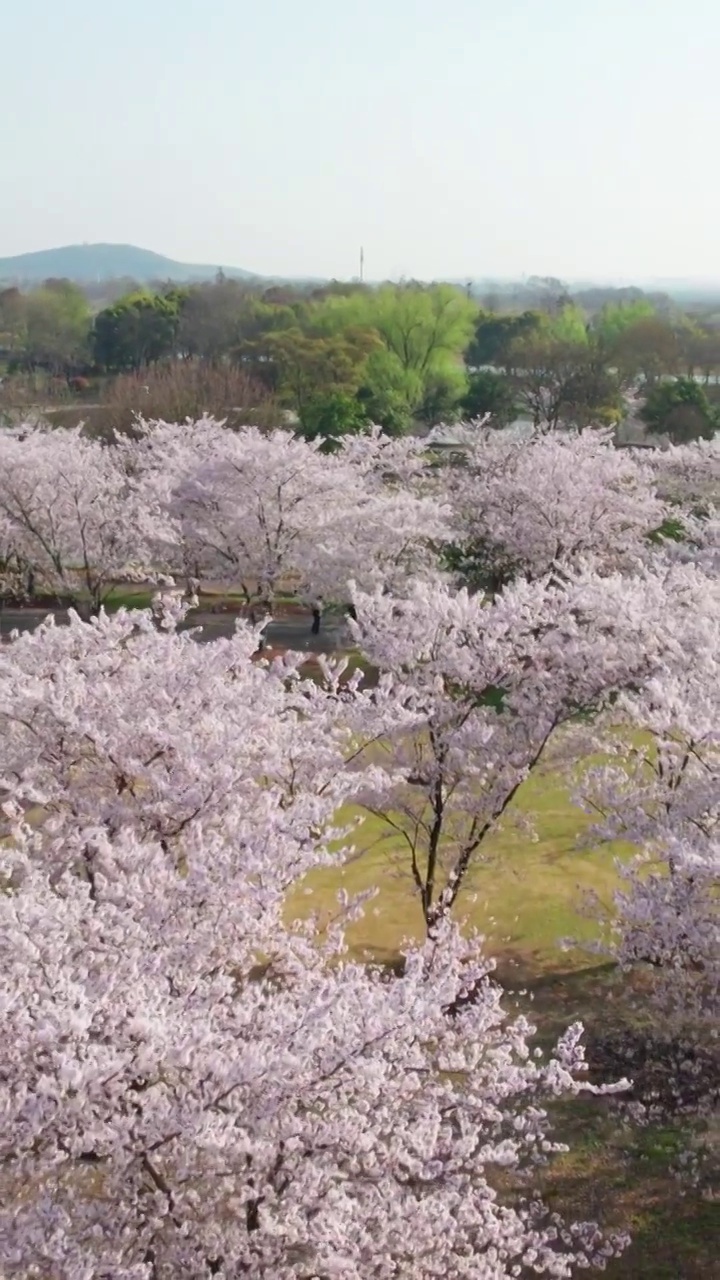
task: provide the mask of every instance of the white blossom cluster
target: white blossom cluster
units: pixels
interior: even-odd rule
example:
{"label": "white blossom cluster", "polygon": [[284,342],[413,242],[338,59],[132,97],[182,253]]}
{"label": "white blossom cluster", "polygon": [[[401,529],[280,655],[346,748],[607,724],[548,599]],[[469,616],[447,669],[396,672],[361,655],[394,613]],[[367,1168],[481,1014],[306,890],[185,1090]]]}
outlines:
{"label": "white blossom cluster", "polygon": [[[9,598],[25,583],[79,605],[66,627],[47,622],[0,647],[0,975],[0,1272],[9,1279],[166,1280],[247,1276],[265,1280],[495,1280],[539,1274],[561,1278],[604,1264],[626,1244],[590,1223],[565,1223],[543,1205],[535,1173],[556,1151],[546,1101],[587,1090],[580,1026],[571,1027],[546,1057],[532,1049],[533,1027],[507,1016],[479,939],[459,930],[460,894],[498,824],[517,820],[513,800],[531,771],[601,749],[607,763],[575,772],[575,788],[604,839],[621,836],[637,845],[642,861],[627,868],[616,905],[616,953],[622,965],[649,967],[661,1008],[696,1029],[717,1026],[720,749],[720,585],[717,572],[717,496],[707,482],[713,451],[690,445],[652,459],[616,449],[602,432],[512,440],[468,433],[464,457],[445,467],[419,441],[389,441],[375,428],[330,453],[287,432],[234,431],[208,419],[193,424],[139,423],[133,438],[100,445],[74,430],[0,435],[0,591]],[[342,930],[365,903],[339,900],[337,920],[291,924],[287,897],[307,889],[307,873],[342,863],[353,847],[353,812],[375,812],[395,828],[417,896],[426,941],[407,947],[397,973],[351,959]],[[202,578],[232,579],[271,609],[286,586],[352,606],[354,642],[377,673],[373,688],[332,660],[310,681],[290,654],[267,662],[259,653],[261,629],[240,622],[233,637],[203,646],[177,628]],[[121,578],[158,585],[150,611],[100,611],[112,584]]]}

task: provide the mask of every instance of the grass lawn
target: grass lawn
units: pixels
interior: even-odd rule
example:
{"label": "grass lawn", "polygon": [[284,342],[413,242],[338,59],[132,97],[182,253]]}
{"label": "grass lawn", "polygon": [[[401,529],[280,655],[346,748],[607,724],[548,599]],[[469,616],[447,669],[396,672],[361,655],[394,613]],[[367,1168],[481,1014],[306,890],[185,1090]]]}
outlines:
{"label": "grass lawn", "polygon": [[[128,609],[139,609],[149,607],[153,596],[157,588],[144,585],[119,584],[111,589],[107,596],[106,605],[107,610],[115,610],[124,607]],[[241,591],[226,591],[220,592],[207,590],[201,594],[201,602],[215,604],[220,602],[224,604],[239,607],[242,603]]]}
{"label": "grass lawn", "polygon": [[[518,794],[517,811],[534,813],[537,840],[521,833],[511,821],[487,842],[458,901],[455,912],[487,937],[489,951],[506,965],[519,966],[530,974],[587,966],[587,954],[583,949],[560,950],[559,938],[591,939],[598,934],[596,922],[578,911],[584,893],[592,889],[609,905],[617,882],[614,859],[630,852],[626,846],[616,845],[584,852],[577,848],[578,837],[590,820],[570,803],[564,787],[548,773],[529,778]],[[351,893],[377,888],[377,900],[369,905],[363,920],[350,927],[348,935],[353,951],[382,961],[394,958],[404,939],[422,937],[422,917],[410,878],[408,859],[394,830],[377,817],[366,817],[354,838],[356,850],[342,869],[314,873],[307,879],[305,892],[292,905],[302,914],[331,911],[341,886]],[[351,820],[358,814],[350,809],[339,817]]]}
{"label": "grass lawn", "polygon": [[543,1194],[549,1207],[568,1217],[598,1221],[609,1227],[629,1231],[633,1241],[623,1257],[610,1263],[606,1272],[608,1280],[716,1280],[720,1275],[720,1207],[691,1189],[684,1195],[682,1186],[667,1172],[670,1159],[684,1147],[682,1133],[671,1128],[623,1129],[603,1115],[599,1107],[579,1103],[572,1118],[568,1112],[558,1119],[558,1126],[572,1150],[555,1161],[548,1172]]}
{"label": "grass lawn", "polygon": [[[547,775],[529,779],[518,795],[518,808],[536,812],[536,843],[511,826],[494,837],[457,905],[457,913],[486,934],[489,952],[498,958],[498,972],[507,990],[506,1007],[528,1013],[537,1026],[540,1043],[550,1045],[555,1035],[575,1019],[583,1020],[590,1037],[631,1021],[621,981],[611,967],[581,948],[562,950],[557,938],[590,939],[598,934],[598,924],[578,910],[584,891],[592,889],[608,904],[617,881],[614,859],[631,851],[619,845],[581,852],[576,839],[589,820],[572,805],[559,783]],[[557,1105],[556,1134],[571,1150],[553,1161],[540,1180],[548,1206],[569,1217],[596,1220],[609,1228],[629,1230],[634,1241],[623,1257],[607,1266],[607,1280],[720,1280],[720,1205],[679,1184],[668,1168],[673,1152],[683,1147],[683,1133],[669,1129],[625,1127],[606,1100],[585,1100]],[[355,836],[356,850],[342,869],[313,873],[289,907],[293,914],[332,913],[340,886],[352,892],[378,888],[363,920],[351,926],[348,934],[353,953],[382,961],[393,959],[405,938],[422,936],[420,910],[395,831],[374,817],[367,820]]]}

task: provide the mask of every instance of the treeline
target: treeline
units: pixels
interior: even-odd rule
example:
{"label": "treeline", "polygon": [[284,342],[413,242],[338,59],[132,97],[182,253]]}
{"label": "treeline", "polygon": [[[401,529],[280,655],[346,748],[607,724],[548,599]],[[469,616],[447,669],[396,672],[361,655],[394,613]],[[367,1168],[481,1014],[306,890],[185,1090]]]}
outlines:
{"label": "treeline", "polygon": [[93,378],[101,396],[132,410],[192,414],[251,408],[271,420],[271,409],[292,413],[306,436],[343,436],[373,422],[398,435],[414,425],[486,417],[498,427],[523,417],[544,429],[617,423],[626,412],[628,396],[642,394],[646,424],[679,440],[712,434],[716,426],[714,382],[720,372],[720,329],[633,290],[618,291],[595,310],[583,307],[565,292],[536,290],[538,306],[514,312],[491,310],[492,297],[481,306],[466,291],[449,284],[387,284],[375,287],[334,282],[321,288],[282,286],[264,288],[218,276],[214,282],[181,287],[169,283],[150,289],[133,289],[93,314],[88,296],[70,281],[52,280],[26,294],[10,288],[0,294],[0,357],[12,378],[40,371],[80,388]]}
{"label": "treeline", "polygon": [[469,372],[469,386],[462,405],[470,418],[490,414],[499,425],[510,422],[520,414],[545,430],[568,424],[582,429],[592,424],[617,425],[635,397],[639,414],[651,431],[668,435],[677,442],[712,436],[717,426],[715,381],[720,373],[720,329],[702,323],[681,312],[667,315],[656,311],[648,299],[606,304],[591,319],[573,302],[552,313],[528,310],[518,314],[500,315],[481,312],[476,323],[474,336],[465,354]]}

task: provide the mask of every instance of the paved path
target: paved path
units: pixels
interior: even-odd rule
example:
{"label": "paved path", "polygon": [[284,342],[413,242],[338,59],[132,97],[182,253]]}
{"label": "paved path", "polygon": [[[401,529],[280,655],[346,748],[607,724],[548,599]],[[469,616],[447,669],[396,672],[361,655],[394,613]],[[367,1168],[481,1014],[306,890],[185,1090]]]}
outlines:
{"label": "paved path", "polygon": [[[303,652],[324,653],[335,652],[342,645],[341,628],[329,622],[316,637],[311,634],[311,616],[287,617],[270,622],[265,632],[268,644],[274,647],[287,648]],[[66,611],[35,609],[0,609],[0,636],[9,635],[11,631],[32,631],[48,613],[52,611],[58,624],[67,623]],[[236,614],[191,613],[181,628],[201,627],[198,638],[201,642],[207,642],[217,638],[230,636],[234,633]]]}

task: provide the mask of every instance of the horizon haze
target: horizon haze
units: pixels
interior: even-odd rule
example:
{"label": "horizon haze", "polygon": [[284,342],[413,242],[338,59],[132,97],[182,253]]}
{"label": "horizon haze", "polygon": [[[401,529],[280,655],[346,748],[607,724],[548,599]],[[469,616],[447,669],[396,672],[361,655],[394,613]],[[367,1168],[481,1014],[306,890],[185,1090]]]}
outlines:
{"label": "horizon haze", "polygon": [[[161,253],[136,245],[85,242],[81,244],[56,246],[0,259],[0,285],[36,286],[51,278],[64,278],[82,285],[126,279],[145,285],[165,280],[188,284],[210,281],[220,272],[230,279],[260,282],[317,283],[331,280],[328,276],[298,276],[260,275],[234,264],[213,263],[193,264],[172,259]],[[567,278],[561,282],[569,288],[641,288],[678,294],[707,292],[714,295],[720,290],[720,278],[708,275],[698,278],[605,278],[601,277]],[[467,283],[476,287],[496,287],[521,286],[539,277],[532,274],[520,277],[484,276],[467,280],[467,275],[435,278],[462,287]],[[376,287],[384,281],[366,278],[366,282]]]}
{"label": "horizon haze", "polygon": [[720,195],[709,171],[711,130],[720,102],[715,66],[720,39],[720,13],[710,0],[634,0],[631,11],[617,0],[590,7],[571,0],[507,0],[501,14],[486,0],[448,0],[441,10],[430,0],[368,0],[361,10],[341,11],[328,0],[311,0],[300,10],[288,0],[270,0],[261,11],[216,0],[199,10],[187,0],[160,0],[152,7],[128,0],[120,17],[79,0],[48,10],[42,0],[30,0],[5,18],[4,115],[17,121],[4,146],[0,186],[0,258],[82,242],[140,245],[184,263],[226,263],[263,276],[349,278],[357,275],[360,246],[365,248],[365,278],[520,278],[527,275],[618,282],[718,280],[715,247]]}

